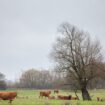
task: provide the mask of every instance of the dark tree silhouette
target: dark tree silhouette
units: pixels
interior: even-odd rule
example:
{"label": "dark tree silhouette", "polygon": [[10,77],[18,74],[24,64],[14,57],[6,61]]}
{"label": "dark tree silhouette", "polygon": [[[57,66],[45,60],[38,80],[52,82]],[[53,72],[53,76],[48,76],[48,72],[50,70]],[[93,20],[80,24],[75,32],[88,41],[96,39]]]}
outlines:
{"label": "dark tree silhouette", "polygon": [[0,88],[1,90],[5,90],[7,87],[5,80],[5,78],[4,74],[0,73]]}
{"label": "dark tree silhouette", "polygon": [[70,77],[73,82],[77,84],[82,93],[83,100],[91,100],[91,98],[88,92],[87,87],[88,83],[99,74],[99,70],[98,65],[102,63],[102,59],[101,48],[99,41],[95,40],[96,41],[92,41],[89,35],[89,34],[79,30],[78,28],[74,26],[69,24],[70,23],[62,23],[58,30],[60,32],[61,36],[58,37],[56,41],[54,47],[53,45],[53,49],[51,53],[51,57],[54,59],[55,63],[55,69],[61,72],[63,72],[68,76]]}

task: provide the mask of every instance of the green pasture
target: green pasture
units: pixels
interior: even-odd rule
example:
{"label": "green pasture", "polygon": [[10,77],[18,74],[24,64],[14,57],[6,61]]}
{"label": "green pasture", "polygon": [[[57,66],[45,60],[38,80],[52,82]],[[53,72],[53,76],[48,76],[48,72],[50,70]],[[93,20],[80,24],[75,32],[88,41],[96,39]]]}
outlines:
{"label": "green pasture", "polygon": [[[105,98],[105,90],[95,90],[89,91],[92,98],[92,101],[83,101],[81,97],[81,93],[79,92],[77,93],[80,98],[80,100],[62,100],[54,99],[50,100],[52,99],[42,98],[44,99],[39,98],[39,91],[41,90],[6,90],[9,91],[17,91],[18,93],[18,98],[14,99],[14,100],[12,104],[13,105],[105,105],[105,101],[101,102],[98,102],[97,100],[97,96]],[[62,91],[61,90],[59,94],[71,95],[75,96],[74,92],[72,91],[63,91],[65,90]],[[0,100],[0,105],[9,105],[8,102],[9,101],[6,101]],[[52,89],[52,94],[50,94],[56,97],[57,97],[57,94],[54,94]]]}

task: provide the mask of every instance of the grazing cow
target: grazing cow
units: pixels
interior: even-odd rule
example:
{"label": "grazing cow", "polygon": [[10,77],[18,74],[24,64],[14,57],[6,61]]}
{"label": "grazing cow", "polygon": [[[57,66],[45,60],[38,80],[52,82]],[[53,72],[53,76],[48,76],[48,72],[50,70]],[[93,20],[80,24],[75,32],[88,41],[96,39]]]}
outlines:
{"label": "grazing cow", "polygon": [[51,91],[40,91],[40,95],[39,98],[42,97],[43,99],[43,95],[46,99],[46,97],[49,98],[49,96],[51,93]]}
{"label": "grazing cow", "polygon": [[69,96],[58,95],[58,99],[67,100],[71,100],[71,97],[73,96],[69,95]]}
{"label": "grazing cow", "polygon": [[10,105],[11,105],[14,98],[17,97],[17,92],[0,92],[0,99],[5,100],[9,100]]}
{"label": "grazing cow", "polygon": [[54,90],[54,94],[57,93],[58,95],[59,91],[60,90]]}

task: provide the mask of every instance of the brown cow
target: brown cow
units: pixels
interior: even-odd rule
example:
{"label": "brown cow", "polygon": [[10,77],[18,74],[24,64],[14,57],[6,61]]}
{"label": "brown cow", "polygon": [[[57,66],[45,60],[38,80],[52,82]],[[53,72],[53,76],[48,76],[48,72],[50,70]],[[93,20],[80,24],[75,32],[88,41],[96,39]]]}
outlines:
{"label": "brown cow", "polygon": [[58,95],[59,91],[60,90],[54,90],[54,94],[57,93]]}
{"label": "brown cow", "polygon": [[39,99],[41,97],[42,99],[44,95],[45,99],[46,97],[49,98],[49,96],[51,93],[51,91],[40,91],[40,94]]}
{"label": "brown cow", "polygon": [[71,100],[71,97],[73,96],[69,95],[69,96],[58,95],[58,99],[67,100]]}
{"label": "brown cow", "polygon": [[0,92],[0,99],[5,100],[9,100],[10,105],[12,104],[13,99],[17,96],[17,92]]}

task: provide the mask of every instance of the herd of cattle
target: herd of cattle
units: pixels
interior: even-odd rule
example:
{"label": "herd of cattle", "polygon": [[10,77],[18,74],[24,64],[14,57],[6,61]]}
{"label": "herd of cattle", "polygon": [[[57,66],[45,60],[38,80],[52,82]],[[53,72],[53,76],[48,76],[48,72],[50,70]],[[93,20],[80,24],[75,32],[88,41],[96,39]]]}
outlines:
{"label": "herd of cattle", "polygon": [[[72,97],[71,95],[65,96],[67,95],[59,95],[56,97],[51,95],[51,91],[47,90],[48,91],[40,91],[39,94],[39,98],[43,98],[44,97],[50,99],[55,99],[68,100],[73,100],[71,99],[75,100],[78,98],[76,97]],[[15,97],[19,98],[19,96],[17,96],[17,92],[0,92],[0,99],[3,100],[8,100],[10,104],[11,105],[14,98],[17,98]],[[54,90],[54,94],[59,94],[59,90]]]}
{"label": "herd of cattle", "polygon": [[[55,99],[68,100],[77,100],[78,99],[75,95],[75,97],[71,95],[58,95],[57,97],[53,96],[51,96],[51,91],[40,91],[40,95],[39,98],[47,97],[49,99]],[[59,90],[53,90],[55,91],[53,92],[58,94],[59,92]]]}
{"label": "herd of cattle", "polygon": [[[50,99],[54,99],[67,100],[76,100],[79,99],[75,96],[69,95],[59,95],[59,90],[54,90],[54,94],[58,94],[56,97],[52,95],[51,96],[51,91],[49,90],[45,91],[40,91],[39,94],[39,98],[43,98],[44,97]],[[0,99],[4,100],[8,100],[10,104],[11,105],[14,98],[17,98],[15,97],[19,98],[19,96],[17,96],[17,92],[0,92]],[[104,100],[99,97],[97,97],[97,101],[102,101]]]}

